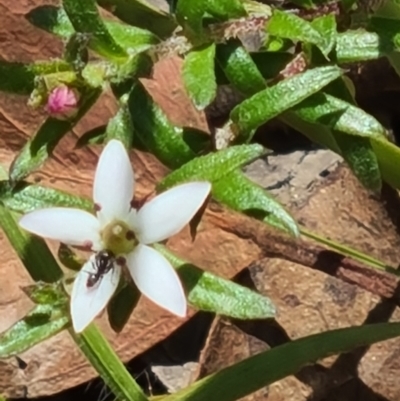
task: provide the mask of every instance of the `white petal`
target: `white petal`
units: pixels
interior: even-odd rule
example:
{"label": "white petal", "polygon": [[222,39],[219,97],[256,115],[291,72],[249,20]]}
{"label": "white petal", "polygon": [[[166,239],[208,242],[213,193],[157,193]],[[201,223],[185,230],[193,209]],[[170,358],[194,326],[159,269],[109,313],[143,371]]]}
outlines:
{"label": "white petal", "polygon": [[187,307],[185,295],[179,278],[176,272],[166,258],[154,249],[144,245],[138,245],[136,249],[127,256],[127,266],[136,285],[143,294],[156,304],[163,308],[180,317],[185,317]]}
{"label": "white petal", "polygon": [[57,207],[53,208],[40,209],[24,215],[19,221],[19,225],[24,229],[32,233],[45,238],[57,240],[70,245],[83,246],[99,243],[100,239],[99,234],[99,222],[95,216],[83,210]]}
{"label": "white petal", "polygon": [[90,273],[95,273],[97,269],[94,264],[94,254],[87,262],[78,274],[74,282],[71,295],[71,314],[74,331],[78,333],[84,330],[105,307],[118,286],[121,270],[120,266],[116,265],[107,273],[103,276],[99,278],[98,282],[92,287],[88,287],[87,283]]}
{"label": "white petal", "polygon": [[104,224],[114,219],[124,220],[129,211],[134,189],[134,175],[127,151],[121,142],[117,140],[110,140],[102,152],[97,167],[94,180],[93,193],[94,202],[100,207],[99,217]]}
{"label": "white petal", "polygon": [[179,232],[193,217],[198,210],[202,205],[210,192],[211,184],[207,182],[192,182],[177,186],[159,195],[144,205],[138,212],[135,225],[136,235],[141,243],[148,244],[161,241]]}

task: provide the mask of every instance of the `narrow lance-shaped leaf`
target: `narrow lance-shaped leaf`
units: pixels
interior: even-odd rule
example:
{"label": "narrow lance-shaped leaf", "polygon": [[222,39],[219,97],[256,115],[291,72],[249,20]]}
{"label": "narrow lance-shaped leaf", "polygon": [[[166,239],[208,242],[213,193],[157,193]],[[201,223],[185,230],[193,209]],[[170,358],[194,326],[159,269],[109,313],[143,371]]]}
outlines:
{"label": "narrow lance-shaped leaf", "polygon": [[265,80],[254,61],[244,47],[238,42],[228,42],[227,44],[219,45],[217,48],[217,60],[225,75],[233,86],[242,93],[246,95],[252,95],[261,90],[265,89],[266,85]]}
{"label": "narrow lance-shaped leaf", "polygon": [[320,48],[320,49],[325,56],[329,53],[329,45],[319,31],[313,27],[311,23],[292,13],[275,9],[271,18],[266,25],[266,29],[269,34],[279,37],[290,39],[294,41],[301,41],[307,43],[313,44]]}
{"label": "narrow lance-shaped leaf", "polygon": [[114,117],[110,119],[107,125],[105,138],[107,142],[113,139],[116,139],[122,142],[127,149],[131,149],[130,148],[132,144],[133,134],[133,126],[129,109],[128,101],[129,99],[129,95],[125,93],[120,99],[119,103],[120,107],[117,113]]}
{"label": "narrow lance-shaped leaf", "polygon": [[59,120],[52,118],[47,119],[32,138],[25,144],[23,148],[14,160],[10,169],[10,177],[11,181],[16,182],[23,179],[42,165],[51,154],[55,147],[61,139],[89,109],[97,99],[102,90],[91,90],[82,96],[81,101],[81,105],[78,114],[71,121]]}
{"label": "narrow lance-shaped leaf", "polygon": [[[140,52],[159,42],[159,39],[150,31],[133,26],[114,21],[110,21],[104,20],[105,27],[118,45],[122,47],[126,52],[131,54]],[[63,8],[49,5],[37,7],[27,14],[27,19],[34,25],[46,31],[54,34],[64,39],[68,39],[75,31],[75,30]],[[89,43],[89,47],[93,44],[94,43]]]}
{"label": "narrow lance-shaped leaf", "polygon": [[190,140],[205,136],[194,132],[187,132],[183,129],[173,125],[161,109],[147,93],[141,84],[136,84],[131,92],[129,102],[129,108],[131,115],[134,128],[134,135],[137,135],[142,143],[163,163],[172,168],[177,168],[192,159],[196,156],[196,151],[190,147]]}
{"label": "narrow lance-shaped leaf", "polygon": [[32,311],[6,331],[0,334],[0,358],[5,358],[19,354],[39,343],[55,335],[65,328],[69,323],[68,309],[65,304],[63,307],[48,304],[46,305],[37,305]]}
{"label": "narrow lance-shaped leaf", "polygon": [[221,21],[225,21],[229,19],[239,18],[246,15],[246,11],[243,5],[243,2],[239,0],[199,0],[195,1],[189,0],[179,0],[176,9],[176,16],[179,23],[186,29],[186,33],[190,36],[192,40],[199,40],[203,33],[203,19],[206,15],[210,15]]}
{"label": "narrow lance-shaped leaf", "polygon": [[206,4],[206,11],[213,16],[222,20],[225,20],[242,17],[246,15],[246,11],[244,6],[244,2],[241,0],[207,0],[205,4]]}
{"label": "narrow lance-shaped leaf", "polygon": [[12,186],[8,181],[0,181],[0,201],[11,210],[21,213],[27,213],[37,209],[56,206],[78,208],[90,211],[94,211],[92,201],[58,190],[37,185],[33,185],[23,182],[19,182],[16,186]]}
{"label": "narrow lance-shaped leaf", "polygon": [[[371,60],[377,59],[385,55],[385,46],[382,47],[381,39],[377,33],[360,30],[352,31],[351,30],[337,34],[337,41],[335,51],[335,58],[338,63],[346,63]],[[390,51],[388,47],[386,51]]]}
{"label": "narrow lance-shaped leaf", "polygon": [[0,225],[4,233],[31,276],[35,281],[54,282],[58,280],[62,277],[62,271],[55,260],[51,252],[43,240],[35,236],[31,235],[20,229],[11,212],[4,206],[0,203]]}
{"label": "narrow lance-shaped leaf", "polygon": [[291,110],[289,110],[281,115],[279,119],[289,126],[300,132],[312,141],[318,144],[328,148],[337,153],[340,154],[340,149],[332,133],[332,130],[326,126],[309,122],[307,121]]}
{"label": "narrow lance-shaped leaf", "polygon": [[338,67],[332,66],[325,66],[312,69],[284,80],[273,86],[262,91],[247,99],[233,109],[231,113],[231,118],[240,134],[239,139],[248,141],[250,132],[262,124],[299,103],[308,97],[317,92],[331,82],[341,76],[342,72]]}
{"label": "narrow lance-shaped leaf", "polygon": [[53,60],[55,61],[37,62],[30,64],[26,64],[15,62],[0,61],[0,91],[1,91],[23,95],[30,95],[35,86],[35,76],[42,75],[65,71],[69,71],[73,68],[69,64],[61,60]]}
{"label": "narrow lance-shaped leaf", "polygon": [[342,156],[347,162],[354,173],[367,188],[378,192],[382,185],[378,159],[373,150],[370,140],[375,139],[382,141],[387,141],[384,128],[374,118],[355,106],[329,95],[322,93],[313,96],[303,102],[304,108],[300,104],[282,116],[283,121],[301,132],[312,140],[329,148]]}
{"label": "narrow lance-shaped leaf", "polygon": [[335,139],[339,146],[343,157],[349,165],[351,169],[363,185],[368,189],[378,193],[381,191],[382,183],[381,175],[377,158],[370,143],[369,139],[366,138],[350,136],[339,132],[334,132]]}
{"label": "narrow lance-shaped leaf", "polygon": [[63,0],[63,6],[65,11],[75,30],[78,32],[91,35],[90,36],[91,47],[102,56],[117,61],[123,61],[127,56],[126,52],[118,45],[108,31],[106,27],[101,19],[97,9],[96,2],[93,0],[86,0],[83,2],[80,0]]}
{"label": "narrow lance-shaped leaf", "polygon": [[244,145],[233,146],[215,153],[211,153],[194,159],[168,175],[158,184],[158,189],[164,190],[182,182],[197,180],[206,180],[213,183],[221,179],[242,165],[248,163],[258,157],[266,153],[265,149],[260,145],[256,144]]}
{"label": "narrow lance-shaped leaf", "polygon": [[252,215],[268,224],[285,231],[294,236],[299,236],[299,231],[296,222],[280,203],[278,202],[261,187],[247,178],[241,171],[237,170],[227,175],[222,179],[213,183],[212,192],[214,199],[227,206],[235,210]]}
{"label": "narrow lance-shaped leaf", "polygon": [[361,109],[343,100],[337,98],[326,93],[318,93],[306,99],[291,109],[295,114],[306,121],[323,125],[335,130],[352,135],[365,137],[385,139],[387,135],[386,129],[372,116]]}
{"label": "narrow lance-shaped leaf", "polygon": [[232,401],[237,400],[259,389],[298,372],[301,367],[334,354],[348,352],[356,348],[397,337],[400,335],[400,323],[381,323],[329,331],[295,340],[253,356],[209,376],[172,395],[165,397],[164,401]]}
{"label": "narrow lance-shaped leaf", "polygon": [[61,307],[67,306],[68,299],[62,287],[59,282],[55,283],[47,283],[39,281],[32,285],[26,286],[22,288],[25,294],[31,299],[33,303],[40,305],[51,305]]}
{"label": "narrow lance-shaped leaf", "polygon": [[155,3],[144,0],[97,0],[98,4],[102,7],[106,8],[113,7],[113,14],[121,20],[132,26],[143,28],[155,33],[159,37],[164,38],[169,37],[177,26],[175,18],[171,15],[156,7]]}
{"label": "narrow lance-shaped leaf", "polygon": [[312,27],[319,32],[323,40],[321,49],[324,55],[328,56],[333,49],[336,43],[337,32],[336,21],[336,17],[332,14],[328,14],[314,19],[311,23]]}
{"label": "narrow lance-shaped leaf", "polygon": [[177,257],[160,244],[155,244],[154,247],[164,255],[176,269],[188,293],[188,300],[190,304],[200,310],[212,312],[238,319],[262,319],[274,317],[276,311],[275,307],[270,299],[247,288],[228,280],[216,276],[209,272],[204,271],[195,266],[184,261]]}
{"label": "narrow lance-shaped leaf", "polygon": [[110,325],[114,331],[118,333],[121,332],[125,325],[128,321],[140,298],[141,294],[139,290],[135,286],[131,285],[126,285],[115,293],[111,299],[107,306],[108,316]]}
{"label": "narrow lance-shaped leaf", "polygon": [[215,97],[217,88],[216,81],[214,64],[215,52],[215,44],[212,43],[195,49],[189,52],[185,58],[183,66],[183,78],[186,90],[197,108],[201,110],[210,104]]}

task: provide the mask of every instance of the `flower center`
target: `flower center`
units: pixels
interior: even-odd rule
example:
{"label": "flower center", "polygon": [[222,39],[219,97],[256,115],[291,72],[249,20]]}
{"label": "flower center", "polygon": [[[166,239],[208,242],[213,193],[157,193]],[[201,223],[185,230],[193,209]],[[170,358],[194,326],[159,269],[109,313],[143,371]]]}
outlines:
{"label": "flower center", "polygon": [[105,249],[112,251],[116,255],[127,254],[134,250],[138,243],[135,235],[131,228],[123,221],[116,220],[108,224],[101,232],[101,236]]}

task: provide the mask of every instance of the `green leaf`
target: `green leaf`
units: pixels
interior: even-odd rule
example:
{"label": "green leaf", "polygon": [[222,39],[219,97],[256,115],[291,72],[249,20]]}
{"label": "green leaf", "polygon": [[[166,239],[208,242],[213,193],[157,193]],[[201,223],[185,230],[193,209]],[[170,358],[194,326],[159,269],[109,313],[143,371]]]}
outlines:
{"label": "green leaf", "polygon": [[[103,20],[108,31],[116,43],[124,49],[129,54],[135,54],[146,50],[153,45],[158,43],[159,39],[150,31],[133,26],[120,23],[121,22]],[[48,32],[50,32],[64,39],[68,39],[75,31],[73,26],[63,8],[48,5],[35,8],[27,14],[27,19],[34,25]]]}
{"label": "green leaf", "polygon": [[381,191],[382,183],[381,175],[378,163],[377,157],[374,152],[369,140],[366,138],[351,136],[337,132],[334,132],[335,139],[339,146],[343,157],[349,165],[354,173],[363,185],[368,189],[378,193]]}
{"label": "green leaf", "polygon": [[35,304],[44,305],[51,305],[61,307],[66,307],[68,304],[68,298],[59,283],[52,283],[38,282],[33,285],[27,286],[22,288],[24,292]]}
{"label": "green leaf", "polygon": [[71,71],[73,67],[61,60],[53,60],[55,61],[37,62],[30,64],[25,64],[17,62],[12,62],[0,61],[0,91],[1,91],[23,95],[30,95],[35,86],[35,77],[41,75],[65,71]]}
{"label": "green leaf", "polygon": [[400,335],[400,323],[381,323],[328,331],[323,333],[316,334],[295,340],[258,354],[204,378],[177,393],[165,397],[163,401],[234,401],[299,371],[301,367],[332,355],[351,351],[356,348],[369,345],[396,337]]}
{"label": "green leaf", "polygon": [[199,40],[203,32],[203,18],[206,16],[211,16],[221,21],[225,21],[229,19],[239,18],[246,15],[246,11],[241,1],[239,0],[198,0],[194,1],[190,0],[179,0],[176,9],[176,17],[180,25],[184,27],[187,31],[186,33],[194,40]]}
{"label": "green leaf", "polygon": [[206,0],[205,5],[207,13],[223,21],[230,19],[239,18],[244,16],[247,14],[244,6],[244,2],[241,0]]}
{"label": "green leaf", "polygon": [[131,91],[129,102],[129,108],[131,115],[135,133],[143,144],[163,163],[172,168],[177,168],[195,157],[197,152],[191,148],[191,143],[197,139],[201,139],[205,134],[183,129],[175,126],[171,124],[162,110],[152,99],[147,93],[141,84],[137,83]]}
{"label": "green leaf", "polygon": [[249,214],[263,221],[268,224],[285,231],[294,236],[299,236],[299,230],[295,221],[291,215],[272,197],[261,187],[245,177],[241,171],[237,170],[232,172],[213,184],[212,191],[213,198],[223,204],[235,210]]}
{"label": "green leaf", "polygon": [[249,54],[239,42],[231,41],[226,44],[220,45],[217,48],[217,60],[225,75],[233,86],[238,90],[245,95],[251,95],[266,88],[266,83],[257,66]]}
{"label": "green leaf", "polygon": [[155,45],[161,41],[151,32],[147,30],[139,28],[135,26],[127,25],[112,21],[105,21],[105,24],[109,32],[116,42],[130,54],[137,53],[145,51],[154,45]]}
{"label": "green leaf", "polygon": [[80,0],[63,0],[63,6],[65,11],[75,30],[78,32],[90,35],[90,43],[93,50],[105,57],[118,62],[126,60],[127,54],[123,48],[119,46],[110,34],[99,15],[95,0],[86,0],[83,2]]}
{"label": "green leaf", "polygon": [[323,125],[335,130],[352,135],[373,138],[386,139],[387,135],[386,129],[373,117],[361,109],[351,104],[326,93],[318,93],[306,99],[293,107],[291,111],[304,120],[310,122]]}
{"label": "green leaf", "polygon": [[68,39],[75,31],[73,26],[63,8],[50,5],[44,5],[35,8],[25,15],[26,19],[33,25],[42,29],[46,31],[54,34],[64,39]]}
{"label": "green leaf", "polygon": [[205,6],[208,0],[198,0],[195,2],[188,0],[178,0],[176,8],[176,16],[177,20],[181,26],[185,27],[186,33],[190,36],[194,36],[196,35],[201,36],[203,32],[203,19],[205,12]]}
{"label": "green leaf", "polygon": [[200,310],[212,312],[238,319],[260,319],[271,318],[275,316],[276,311],[275,307],[270,299],[247,288],[202,270],[195,266],[177,257],[161,244],[154,244],[153,247],[162,253],[176,269],[187,291],[189,303],[193,306]]}
{"label": "green leaf", "polygon": [[133,126],[129,109],[128,101],[130,96],[127,94],[121,97],[119,103],[120,103],[120,107],[117,113],[114,117],[109,120],[106,130],[106,141],[109,141],[113,139],[116,139],[122,142],[127,149],[130,149],[133,139]]}
{"label": "green leaf", "polygon": [[377,33],[360,30],[351,31],[350,30],[337,35],[337,41],[335,51],[336,60],[340,63],[348,63],[360,61],[374,60],[384,56],[389,47],[385,51],[385,45],[382,46],[381,39]]}
{"label": "green leaf", "polygon": [[336,43],[337,31],[336,23],[336,19],[333,14],[324,15],[316,18],[311,22],[311,26],[318,31],[322,38],[323,42],[321,49],[322,53],[326,56],[331,53]]}
{"label": "green leaf", "polygon": [[380,170],[384,180],[395,188],[400,189],[400,170],[398,167],[400,164],[400,151],[399,147],[392,143],[386,140],[371,140],[371,144],[374,151],[378,159]]}
{"label": "green leaf", "polygon": [[186,90],[194,103],[197,109],[202,110],[212,102],[216,95],[217,84],[214,70],[215,44],[213,43],[194,49],[187,54],[184,61],[182,74]]}
{"label": "green leaf", "polygon": [[[271,18],[266,25],[266,29],[269,34],[278,37],[290,39],[294,41],[299,41],[316,45],[326,57],[329,52],[329,46],[332,46],[327,39],[323,37],[317,29],[309,22],[292,13],[275,9]],[[319,24],[317,28],[320,28]]]}
{"label": "green leaf", "polygon": [[335,66],[325,66],[312,69],[284,80],[273,86],[262,91],[247,99],[233,109],[231,113],[231,118],[240,134],[239,140],[248,140],[252,130],[288,109],[294,106],[318,91],[331,82],[341,76],[342,70]]}
{"label": "green leaf", "polygon": [[198,180],[205,180],[213,183],[223,178],[231,172],[243,165],[266,153],[265,149],[261,145],[255,144],[250,145],[241,145],[229,147],[216,153],[212,153],[202,156],[196,158],[166,176],[157,186],[159,190],[165,190],[177,184],[189,181]]}
{"label": "green leaf", "polygon": [[379,37],[381,43],[380,44],[382,49],[386,54],[393,51],[399,50],[400,44],[400,20],[397,18],[384,18],[377,16],[368,19],[368,31],[372,31],[377,33]]}
{"label": "green leaf", "polygon": [[35,281],[55,282],[62,277],[62,271],[55,260],[51,252],[44,241],[38,237],[31,235],[20,229],[10,211],[0,203],[0,225],[10,243],[23,263],[28,272]]}
{"label": "green leaf", "polygon": [[23,148],[14,160],[10,168],[10,178],[13,183],[23,179],[41,166],[52,153],[55,147],[61,139],[79,120],[90,108],[94,104],[102,90],[91,90],[82,95],[80,108],[78,114],[70,121],[59,120],[49,117],[43,124],[32,138],[25,144]]}
{"label": "green leaf", "polygon": [[400,46],[400,21],[392,18],[372,17],[368,23],[368,30],[351,30],[338,34],[337,38],[336,53],[336,60],[341,63],[345,63],[370,60],[377,59],[384,56],[389,56],[394,52],[399,50]]}
{"label": "green leaf", "polygon": [[141,294],[139,290],[135,286],[131,285],[124,285],[119,291],[114,294],[107,306],[107,308],[110,325],[114,331],[118,333],[121,332],[125,325],[128,321],[140,298]]}
{"label": "green leaf", "polygon": [[318,144],[328,148],[337,153],[341,155],[340,149],[332,133],[332,130],[327,127],[322,125],[309,122],[300,117],[298,114],[292,111],[288,111],[281,115],[279,119],[294,129],[300,132],[312,141]]}
{"label": "green leaf", "polygon": [[38,305],[26,316],[0,335],[0,358],[5,358],[19,354],[39,343],[55,335],[68,326],[69,322],[69,318],[66,306],[58,307],[54,305],[48,304],[46,305]]}
{"label": "green leaf", "polygon": [[112,8],[113,10],[113,14],[121,20],[132,26],[143,28],[155,33],[159,37],[164,38],[169,37],[176,28],[177,24],[174,17],[161,10],[146,0],[97,0],[99,5],[107,9]]}
{"label": "green leaf", "polygon": [[83,134],[79,137],[76,143],[75,148],[79,149],[85,146],[90,145],[95,145],[104,144],[106,135],[105,131],[107,126],[105,125],[101,125],[91,129]]}
{"label": "green leaf", "polygon": [[12,186],[8,181],[0,181],[0,201],[11,210],[21,213],[27,213],[37,209],[57,206],[62,207],[69,207],[83,209],[89,211],[93,211],[93,204],[90,200],[80,197],[72,195],[66,192],[37,185],[33,185],[23,182],[19,182],[16,186]]}
{"label": "green leaf", "polygon": [[77,253],[69,246],[65,244],[61,243],[60,243],[58,248],[57,255],[58,260],[66,267],[74,271],[79,271],[83,266],[86,261],[87,260],[77,255]]}

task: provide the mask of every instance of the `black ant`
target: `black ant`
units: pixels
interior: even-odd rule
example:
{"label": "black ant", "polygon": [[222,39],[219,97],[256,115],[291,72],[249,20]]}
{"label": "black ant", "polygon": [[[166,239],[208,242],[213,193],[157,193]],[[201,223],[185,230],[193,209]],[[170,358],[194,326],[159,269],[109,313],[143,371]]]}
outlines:
{"label": "black ant", "polygon": [[95,256],[94,261],[92,263],[96,270],[94,273],[90,273],[86,283],[87,288],[90,288],[97,284],[99,280],[113,268],[116,260],[115,256],[113,252],[108,250],[103,250],[98,252]]}

